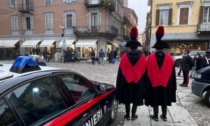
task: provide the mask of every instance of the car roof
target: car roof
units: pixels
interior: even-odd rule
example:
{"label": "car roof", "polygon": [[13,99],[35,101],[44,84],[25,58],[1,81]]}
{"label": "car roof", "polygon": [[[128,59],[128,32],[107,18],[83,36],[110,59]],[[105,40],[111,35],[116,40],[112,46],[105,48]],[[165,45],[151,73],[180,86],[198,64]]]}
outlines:
{"label": "car roof", "polygon": [[[61,72],[65,73],[63,72],[71,72],[73,71],[62,69],[51,69],[47,68],[47,69],[44,70],[44,69],[31,72],[29,72],[22,74],[14,74],[16,75],[11,78],[2,80],[0,83],[0,94],[1,94],[13,87],[18,84],[29,80],[29,79],[33,79],[34,78],[46,76],[57,72],[57,73]],[[40,67],[43,68],[45,67]]]}
{"label": "car roof", "polygon": [[72,71],[65,69],[56,68],[44,66],[38,66],[42,69],[40,70],[32,71],[23,73],[19,73],[11,72],[10,69],[11,68],[13,64],[2,64],[0,67],[0,94],[1,94],[8,90],[17,84],[27,81],[27,80],[35,78],[40,77],[47,75],[49,75],[53,73],[66,72],[72,72]]}
{"label": "car roof", "polygon": [[[19,73],[11,72],[10,69],[12,66],[12,64],[2,64],[0,67],[0,71],[2,71],[2,73],[10,75],[11,75],[12,73],[13,77],[21,76],[27,74],[33,73],[36,71],[27,72],[23,73]],[[40,71],[53,70],[59,69],[60,68],[56,68],[44,66],[38,66],[42,69],[41,70],[37,70],[36,72]],[[2,76],[3,75],[0,75],[0,79]]]}

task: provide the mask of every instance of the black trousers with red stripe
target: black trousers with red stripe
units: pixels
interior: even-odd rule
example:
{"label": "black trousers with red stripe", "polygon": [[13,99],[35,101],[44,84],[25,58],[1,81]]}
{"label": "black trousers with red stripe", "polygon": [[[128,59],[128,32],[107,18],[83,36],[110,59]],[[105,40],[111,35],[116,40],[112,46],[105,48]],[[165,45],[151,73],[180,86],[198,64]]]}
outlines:
{"label": "black trousers with red stripe", "polygon": [[183,81],[183,85],[184,83],[187,87],[188,86],[189,80],[189,71],[183,71],[184,80]]}

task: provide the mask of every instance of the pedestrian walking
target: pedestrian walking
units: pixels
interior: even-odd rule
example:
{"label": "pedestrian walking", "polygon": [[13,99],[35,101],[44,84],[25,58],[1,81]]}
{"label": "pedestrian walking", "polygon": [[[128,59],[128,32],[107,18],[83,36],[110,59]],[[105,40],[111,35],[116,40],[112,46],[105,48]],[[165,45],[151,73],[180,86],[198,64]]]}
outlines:
{"label": "pedestrian walking", "polygon": [[112,62],[114,58],[114,52],[115,51],[111,50],[108,56],[109,58],[109,63],[114,63]]}
{"label": "pedestrian walking", "polygon": [[67,50],[65,48],[63,51],[64,63],[68,62],[68,57]]}
{"label": "pedestrian walking", "polygon": [[182,70],[181,63],[182,65],[182,61],[184,54],[183,52],[182,57],[182,59],[180,61],[180,65],[178,66],[179,68],[178,74],[176,75],[181,76],[181,72],[184,72]]}
{"label": "pedestrian walking", "polygon": [[44,51],[42,53],[43,56],[45,61],[47,61],[47,50],[45,48]]}
{"label": "pedestrian walking", "polygon": [[103,50],[101,49],[100,48],[99,56],[101,64],[105,65],[104,64],[105,62],[104,57],[105,59],[105,54]]}
{"label": "pedestrian walking", "polygon": [[157,41],[153,47],[151,47],[156,49],[156,51],[148,56],[147,63],[147,72],[146,87],[146,91],[145,104],[148,106],[152,106],[154,111],[154,114],[150,116],[150,118],[156,121],[158,121],[158,116],[159,106],[161,106],[162,110],[162,115],[161,113],[160,117],[163,121],[167,121],[167,106],[171,106],[171,102],[176,102],[176,80],[175,67],[174,62],[170,54],[163,52],[163,49],[169,48],[168,44],[162,41],[161,40],[164,34],[164,28],[163,26],[159,26],[156,33],[156,37]]}
{"label": "pedestrian walking", "polygon": [[93,49],[92,50],[91,55],[92,65],[96,64],[95,63],[95,53]]}
{"label": "pedestrian walking", "polygon": [[[123,54],[120,63],[117,78],[116,86],[117,96],[117,100],[121,103],[125,104],[126,113],[125,116],[126,119],[129,120],[131,119],[134,120],[139,117],[136,114],[137,106],[143,105],[144,88],[146,73],[145,75],[146,67],[146,58],[144,54],[137,50],[137,46],[141,46],[140,42],[137,41],[138,32],[136,27],[132,27],[130,35],[131,39],[131,41],[127,42],[126,47],[130,47],[130,51],[127,52]],[[131,102],[133,104],[132,107],[132,111],[131,109],[132,114],[130,116],[130,106]]]}
{"label": "pedestrian walking", "polygon": [[183,72],[183,79],[184,77],[183,82],[183,83],[179,85],[183,87],[188,87],[189,79],[189,71],[192,70],[193,66],[194,66],[194,62],[192,58],[191,57],[190,55],[189,57],[189,50],[184,50],[184,55],[181,63],[181,67]]}

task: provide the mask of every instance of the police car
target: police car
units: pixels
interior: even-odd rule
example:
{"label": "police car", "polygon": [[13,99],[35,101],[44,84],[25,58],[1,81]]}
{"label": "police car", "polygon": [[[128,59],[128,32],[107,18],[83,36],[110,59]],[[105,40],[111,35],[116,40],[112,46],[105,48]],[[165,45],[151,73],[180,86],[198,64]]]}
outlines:
{"label": "police car", "polygon": [[6,125],[15,126],[37,125],[52,126],[61,126],[65,125],[70,126],[99,126],[105,125],[109,122],[113,122],[116,118],[118,105],[115,96],[115,90],[114,86],[89,80],[83,76],[74,72],[68,70],[48,67],[44,66],[38,66],[32,58],[25,56],[19,56],[13,64],[1,64],[0,69],[0,126]]}
{"label": "police car", "polygon": [[209,77],[210,73],[210,66],[209,66],[207,67],[206,67],[196,72],[194,76],[194,80],[192,82],[192,93],[197,96],[202,97],[204,96],[204,100],[206,104],[210,106],[210,75]]}

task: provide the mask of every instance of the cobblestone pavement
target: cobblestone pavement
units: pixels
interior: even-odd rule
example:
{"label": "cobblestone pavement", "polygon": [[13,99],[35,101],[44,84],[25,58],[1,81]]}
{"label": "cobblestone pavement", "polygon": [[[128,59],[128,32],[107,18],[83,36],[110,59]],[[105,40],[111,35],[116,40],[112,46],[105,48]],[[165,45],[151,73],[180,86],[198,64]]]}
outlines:
{"label": "cobblestone pavement", "polygon": [[[86,77],[90,79],[102,82],[111,83],[109,84],[115,85],[116,81],[117,74],[118,68],[118,62],[114,64],[105,64],[104,66],[99,64],[93,65],[90,63],[85,62],[75,63],[67,63],[51,62],[47,62],[47,66],[57,67],[60,68],[69,69],[73,71],[77,72]],[[192,116],[196,121],[199,126],[210,126],[210,107],[206,106],[203,102],[199,97],[195,96],[191,93],[191,85],[189,84],[189,88],[177,86],[178,90],[177,91],[177,98],[181,106],[183,106]],[[177,85],[181,84],[183,80],[183,79],[182,75],[181,77],[177,77]],[[119,107],[120,112],[124,112],[124,106],[120,106],[120,109]],[[12,61],[0,61],[0,63],[12,63]],[[120,124],[116,124],[119,125],[123,125],[123,121],[119,121]],[[190,79],[190,81],[191,83],[192,79]]]}
{"label": "cobblestone pavement", "polygon": [[[118,68],[118,63],[114,64],[105,64],[104,66],[99,64],[95,65],[93,65],[90,63],[83,62],[81,63],[47,63],[48,66],[58,67],[62,68],[66,68],[77,72],[90,79],[98,81],[103,82],[109,83],[114,85],[116,84],[116,80]],[[177,96],[178,100],[184,108],[186,108],[192,116],[195,119],[199,126],[210,126],[210,107],[206,106],[199,97],[195,96],[191,93],[191,86],[189,83],[189,87],[187,88],[178,86],[178,85],[182,83],[183,79],[182,75],[181,77],[177,77],[177,89],[178,88],[177,92]],[[121,112],[123,111],[124,113],[124,106],[120,106]],[[190,79],[190,83],[192,81],[192,79]],[[175,70],[178,71],[178,70],[179,69]]]}
{"label": "cobblestone pavement", "polygon": [[[190,81],[189,88],[183,87],[178,86],[177,95],[177,97],[182,106],[185,107],[192,116],[196,121],[199,126],[210,126],[210,107],[205,104],[201,98],[196,96],[191,93],[191,83],[192,79],[190,79]],[[178,85],[182,83],[183,79],[182,75],[181,77],[177,77],[177,83]]]}
{"label": "cobblestone pavement", "polygon": [[[93,65],[90,63],[82,62],[84,63],[65,63],[67,64],[61,63],[47,63],[48,67],[49,66],[64,68],[71,69],[69,70],[75,71],[93,80],[109,83],[114,85],[116,84],[116,80],[118,68],[118,63],[114,64],[105,64],[104,66],[99,64],[95,65]],[[200,98],[196,96],[194,96],[191,92],[191,86],[189,83],[189,87],[187,88],[178,86],[178,85],[182,83],[183,79],[182,75],[181,77],[177,77],[177,88],[178,88],[177,93],[177,98],[183,107],[187,109],[194,119],[195,119],[199,126],[210,126],[210,108],[204,104]],[[125,112],[124,111],[124,106],[120,106],[121,111]],[[192,79],[190,79],[190,83],[192,81]],[[178,70],[179,69],[175,70],[178,71]]]}

